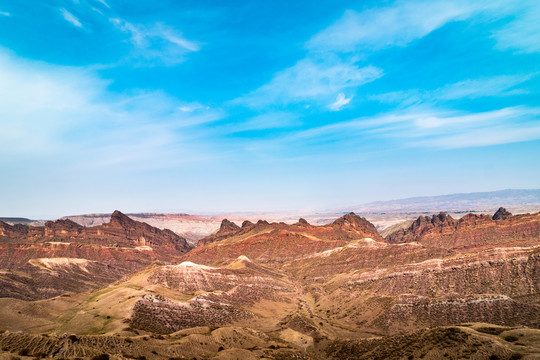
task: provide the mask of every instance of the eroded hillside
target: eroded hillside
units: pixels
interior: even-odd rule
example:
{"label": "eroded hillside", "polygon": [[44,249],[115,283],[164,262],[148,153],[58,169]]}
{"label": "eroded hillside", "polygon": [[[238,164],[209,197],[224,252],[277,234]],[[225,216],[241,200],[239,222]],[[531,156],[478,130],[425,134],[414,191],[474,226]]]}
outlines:
{"label": "eroded hillside", "polygon": [[[0,344],[6,353],[15,354],[26,347],[28,354],[67,358],[96,356],[105,353],[117,358],[234,358],[305,359],[440,358],[503,359],[534,358],[540,349],[540,214],[513,215],[502,209],[492,216],[467,215],[458,221],[445,214],[423,217],[383,238],[371,223],[351,212],[327,225],[315,226],[302,219],[294,224],[259,222],[245,222],[240,226],[224,219],[220,230],[201,241],[198,247],[190,251],[168,232],[146,227],[119,214],[107,224],[87,229],[66,221],[49,224],[42,230],[4,227],[2,247],[13,252],[2,258],[4,299],[0,299],[0,326],[9,331],[0,335]],[[25,276],[42,287],[19,286]],[[45,283],[61,292],[44,294]],[[53,278],[66,280],[70,285],[54,285]],[[81,254],[72,250],[85,249]]]}

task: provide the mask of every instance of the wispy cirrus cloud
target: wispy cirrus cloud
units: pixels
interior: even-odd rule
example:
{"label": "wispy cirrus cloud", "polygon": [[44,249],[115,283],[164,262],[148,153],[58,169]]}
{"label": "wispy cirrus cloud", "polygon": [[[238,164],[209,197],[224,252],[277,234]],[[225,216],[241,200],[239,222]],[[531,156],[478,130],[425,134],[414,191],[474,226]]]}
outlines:
{"label": "wispy cirrus cloud", "polygon": [[370,96],[370,99],[382,102],[393,103],[398,103],[404,106],[408,106],[427,102],[469,99],[475,99],[485,97],[500,97],[518,95],[523,94],[529,91],[518,86],[538,75],[536,72],[531,74],[505,75],[463,80],[459,82],[449,84],[437,89],[426,90],[422,89],[415,89],[385,93]]}
{"label": "wispy cirrus cloud", "polygon": [[92,167],[155,168],[175,166],[180,163],[200,160],[211,155],[197,141],[204,136],[203,125],[217,120],[224,116],[221,112],[204,107],[187,113],[181,110],[184,103],[162,92],[139,91],[128,94],[115,94],[106,90],[109,82],[102,79],[94,73],[81,68],[58,66],[25,60],[0,50],[0,122],[1,126],[0,141],[3,145],[0,150],[1,156],[20,159],[63,158],[67,167],[82,163]]}
{"label": "wispy cirrus cloud", "polygon": [[11,13],[3,11],[0,11],[0,15],[3,16],[10,17],[11,15]]}
{"label": "wispy cirrus cloud", "polygon": [[173,28],[163,23],[157,23],[149,26],[141,24],[135,24],[119,18],[114,18],[110,20],[118,29],[130,35],[130,40],[135,49],[133,54],[136,58],[152,60],[161,59],[165,65],[174,65],[183,62],[187,53],[199,51],[201,46],[196,42],[187,39]]}
{"label": "wispy cirrus cloud", "polygon": [[83,28],[83,26],[79,19],[70,12],[64,8],[60,8],[59,10],[65,21],[66,21],[74,26],[79,28]]}
{"label": "wispy cirrus cloud", "polygon": [[520,1],[515,4],[516,8],[512,12],[513,20],[493,32],[493,36],[497,42],[497,48],[501,50],[513,50],[522,53],[536,53],[540,52],[540,3],[537,1]]}
{"label": "wispy cirrus cloud", "polygon": [[348,10],[336,22],[312,37],[306,44],[306,48],[315,52],[366,52],[375,51],[395,46],[405,46],[411,42],[423,37],[451,22],[475,19],[480,22],[489,23],[508,19],[505,25],[501,26],[493,31],[493,37],[497,42],[497,48],[501,50],[513,50],[526,53],[540,52],[540,42],[537,35],[540,30],[540,4],[534,0],[529,0],[510,2],[500,0],[486,1],[454,1],[398,0],[387,6],[371,8],[362,11]]}
{"label": "wispy cirrus cloud", "polygon": [[353,53],[375,51],[394,46],[404,46],[413,41],[422,37],[452,21],[465,19],[473,13],[483,8],[483,5],[459,1],[450,3],[443,1],[401,0],[387,6],[361,11],[347,10],[342,17],[333,24],[316,34],[304,44],[308,51],[307,55],[293,66],[276,73],[270,82],[241,98],[241,102],[252,107],[259,107],[267,105],[284,105],[296,102],[315,102],[332,111],[337,111],[352,101],[352,96],[346,97],[344,91],[354,94],[356,88],[368,82],[375,80],[383,75],[383,70],[368,64],[362,66],[358,65],[358,57]]}
{"label": "wispy cirrus cloud", "polygon": [[423,37],[449,22],[464,19],[479,8],[479,4],[472,4],[460,1],[449,2],[445,1],[397,1],[390,6],[368,9],[361,12],[349,10],[332,25],[323,30],[314,36],[307,42],[306,47],[312,51],[323,51],[352,52],[360,50],[377,50],[393,46],[404,46],[413,41]]}
{"label": "wispy cirrus cloud", "polygon": [[285,128],[301,124],[298,118],[298,115],[293,113],[280,111],[276,111],[255,116],[243,122],[232,125],[229,125],[230,132],[241,132],[255,130],[264,130]]}
{"label": "wispy cirrus cloud", "polygon": [[236,102],[255,108],[274,105],[281,106],[293,103],[317,103],[327,107],[334,102],[337,94],[345,90],[355,88],[375,80],[383,75],[383,70],[373,66],[360,66],[353,61],[343,61],[336,59],[322,59],[306,58],[299,61],[293,66],[276,73],[269,83],[236,100]]}
{"label": "wispy cirrus cloud", "polygon": [[319,138],[341,140],[350,139],[356,137],[392,140],[403,146],[447,148],[461,148],[485,146],[534,140],[540,139],[540,108],[518,106],[483,112],[471,113],[459,111],[448,111],[419,107],[412,107],[404,110],[391,112],[313,128],[296,133],[291,137],[296,141],[311,140]]}
{"label": "wispy cirrus cloud", "polygon": [[112,8],[111,7],[105,0],[95,0],[99,3],[108,8]]}

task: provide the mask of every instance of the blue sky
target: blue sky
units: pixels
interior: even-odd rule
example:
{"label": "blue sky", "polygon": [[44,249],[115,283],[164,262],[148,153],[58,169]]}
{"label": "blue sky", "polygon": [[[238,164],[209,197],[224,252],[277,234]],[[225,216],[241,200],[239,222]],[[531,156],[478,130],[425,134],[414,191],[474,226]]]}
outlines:
{"label": "blue sky", "polygon": [[27,1],[0,0],[0,215],[50,218],[79,213],[122,211],[210,212],[329,209],[373,201],[424,195],[540,187],[540,4],[536,1],[267,1],[173,1],[65,0]]}

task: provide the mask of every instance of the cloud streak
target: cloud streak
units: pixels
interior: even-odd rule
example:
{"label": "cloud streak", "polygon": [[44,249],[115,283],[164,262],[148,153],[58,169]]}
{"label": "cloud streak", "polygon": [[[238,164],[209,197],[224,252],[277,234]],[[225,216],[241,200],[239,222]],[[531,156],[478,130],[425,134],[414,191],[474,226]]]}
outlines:
{"label": "cloud streak", "polygon": [[306,46],[309,50],[317,52],[321,51],[352,52],[362,50],[378,50],[393,46],[404,46],[413,41],[423,37],[449,22],[464,19],[476,10],[476,7],[463,2],[431,1],[397,1],[391,6],[370,9],[360,12],[349,10],[338,20],[332,25],[315,35],[307,42]]}
{"label": "cloud streak", "polygon": [[447,101],[469,99],[476,99],[486,97],[503,97],[519,95],[528,93],[527,89],[518,86],[537,76],[537,72],[532,74],[508,75],[496,76],[464,80],[459,82],[449,84],[439,88],[430,90],[420,89],[414,89],[402,91],[398,91],[374,95],[368,97],[372,100],[388,103],[398,103],[403,106],[409,106],[413,104],[432,103],[436,101]]}
{"label": "cloud streak", "polygon": [[3,145],[0,150],[1,156],[22,159],[49,158],[66,158],[66,166],[76,166],[80,163],[95,167],[121,166],[125,167],[149,168],[174,166],[187,161],[196,161],[212,155],[197,140],[204,136],[204,125],[222,118],[222,113],[204,107],[188,113],[181,110],[182,102],[161,92],[144,92],[128,95],[116,95],[107,91],[108,82],[101,79],[93,73],[79,68],[64,67],[26,61],[0,51],[0,119],[1,126],[0,141]]}
{"label": "cloud streak", "polygon": [[536,1],[525,1],[523,2],[515,2],[522,4],[514,12],[514,20],[508,23],[501,28],[493,32],[493,36],[497,42],[497,48],[501,50],[513,50],[519,53],[536,53],[540,52],[540,40],[538,34],[540,34],[540,4]]}
{"label": "cloud streak", "polygon": [[314,128],[299,132],[293,135],[291,139],[297,141],[304,141],[322,138],[326,139],[345,140],[357,137],[365,139],[369,138],[390,140],[407,147],[463,148],[485,146],[533,140],[540,139],[540,108],[520,107],[510,107],[485,112],[469,113],[458,111],[444,111],[426,108],[413,107],[402,111],[397,111]]}
{"label": "cloud streak", "polygon": [[59,10],[65,20],[74,26],[78,28],[83,28],[83,26],[82,24],[77,17],[76,17],[71,13],[64,8],[60,8]]}
{"label": "cloud streak", "polygon": [[366,66],[362,67],[351,61],[327,60],[317,60],[310,58],[306,58],[299,61],[293,66],[277,73],[269,83],[257,89],[251,93],[235,101],[255,108],[274,105],[281,106],[293,103],[312,103],[328,105],[334,102],[336,94],[348,89],[352,89],[373,81],[383,76],[382,70],[373,66]]}
{"label": "cloud streak", "polygon": [[160,59],[166,65],[174,65],[183,62],[187,53],[200,51],[200,45],[193,41],[187,39],[170,26],[162,23],[157,23],[150,26],[139,24],[134,24],[119,18],[114,18],[110,20],[118,29],[130,35],[130,40],[135,48],[133,55],[137,58],[142,59],[153,60]]}

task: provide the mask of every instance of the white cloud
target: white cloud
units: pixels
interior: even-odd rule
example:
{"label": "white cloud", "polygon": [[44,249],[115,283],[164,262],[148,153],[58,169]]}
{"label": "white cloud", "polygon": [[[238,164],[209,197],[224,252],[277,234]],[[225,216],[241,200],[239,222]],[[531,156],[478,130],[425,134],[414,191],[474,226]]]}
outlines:
{"label": "white cloud", "polygon": [[358,137],[371,137],[396,141],[405,146],[414,146],[448,148],[456,148],[484,146],[540,139],[540,108],[518,107],[511,107],[476,113],[470,113],[455,111],[445,111],[413,107],[402,111],[397,111],[353,120],[305,130],[292,135],[291,139],[297,141],[323,138],[327,140],[332,139],[341,141]]}
{"label": "white cloud", "polygon": [[535,53],[540,52],[540,2],[536,1],[522,1],[516,2],[516,8],[513,13],[514,19],[498,30],[494,31],[493,36],[497,42],[497,48],[504,50],[515,50],[521,53]]}
{"label": "white cloud", "polygon": [[147,26],[140,24],[134,24],[118,18],[115,18],[110,21],[120,30],[127,33],[131,36],[131,41],[135,47],[135,57],[139,58],[154,59],[160,59],[167,65],[173,65],[182,62],[186,53],[199,51],[201,46],[197,43],[187,39],[175,30],[167,25],[160,23],[155,24],[151,26]]}
{"label": "white cloud", "polygon": [[273,105],[284,105],[299,102],[312,102],[327,103],[333,100],[338,93],[345,89],[355,88],[381,77],[383,73],[381,69],[371,66],[360,67],[353,62],[345,62],[334,59],[317,60],[310,58],[304,58],[291,67],[276,73],[270,82],[249,94],[237,100],[241,103],[254,107]]}
{"label": "white cloud", "polygon": [[70,23],[74,26],[80,28],[84,27],[83,26],[82,24],[77,17],[76,17],[64,8],[60,8],[60,11],[63,17],[66,21]]}
{"label": "white cloud", "polygon": [[[538,35],[540,31],[540,3],[536,0],[509,1],[501,0],[479,0],[473,1],[457,0],[453,1],[431,0],[398,0],[387,6],[368,9],[360,12],[353,10],[346,11],[344,15],[333,24],[312,37],[306,45],[308,49],[314,52],[324,52],[328,51],[341,52],[373,51],[395,46],[404,46],[415,40],[419,39],[451,22],[473,19],[478,22],[491,23],[500,28],[493,31],[493,36],[497,42],[497,48],[504,50],[514,50],[525,53],[540,52],[540,41]],[[501,26],[501,20],[508,22]]]}
{"label": "white cloud", "polygon": [[442,99],[447,99],[476,98],[494,96],[507,96],[525,92],[523,90],[513,88],[537,75],[535,74],[529,74],[527,75],[507,75],[476,79],[471,79],[452,84],[444,87],[437,91],[436,90],[435,97]]}
{"label": "white cloud", "polygon": [[97,2],[103,5],[108,8],[111,8],[109,4],[104,0],[96,0]]}
{"label": "white cloud", "polygon": [[372,95],[370,99],[382,102],[393,103],[398,103],[403,106],[407,106],[439,100],[473,99],[485,97],[497,97],[510,96],[528,93],[528,89],[517,87],[539,74],[533,72],[532,74],[510,75],[496,76],[473,79],[469,79],[447,85],[437,89],[429,90],[414,89],[402,91],[396,91],[382,94]]}
{"label": "white cloud", "polygon": [[339,111],[343,108],[342,107],[346,105],[351,101],[352,97],[348,98],[347,99],[343,93],[339,93],[336,99],[336,101],[328,106],[330,110],[335,111]]}
{"label": "white cloud", "polygon": [[12,15],[8,12],[6,12],[0,11],[0,15],[8,17]]}
{"label": "white cloud", "polygon": [[164,167],[200,159],[211,155],[199,140],[205,136],[204,124],[218,120],[223,114],[204,108],[187,113],[178,109],[183,103],[160,92],[140,92],[129,95],[116,95],[107,91],[108,82],[83,69],[58,66],[28,61],[0,51],[0,144],[0,155],[5,158],[20,159],[34,159],[38,158],[65,159],[65,166],[101,166],[152,167]]}
{"label": "white cloud", "polygon": [[181,105],[178,109],[181,111],[190,113],[201,109],[209,109],[209,107],[205,107],[202,105],[198,103],[188,103]]}
{"label": "white cloud", "polygon": [[235,124],[231,126],[233,132],[253,130],[275,129],[284,128],[296,125],[298,125],[298,118],[296,114],[280,111],[263,114],[256,116],[242,123]]}
{"label": "white cloud", "polygon": [[540,124],[530,123],[528,124],[517,124],[513,126],[503,125],[473,129],[469,131],[460,134],[448,135],[430,139],[417,140],[414,145],[419,146],[434,147],[450,149],[457,148],[476,147],[497,145],[535,140],[540,139]]}
{"label": "white cloud", "polygon": [[335,23],[314,36],[307,44],[308,49],[315,51],[327,51],[350,52],[358,50],[375,50],[393,46],[403,46],[415,40],[423,37],[449,22],[463,19],[467,17],[478,8],[478,4],[473,5],[460,1],[397,1],[391,6],[370,9],[360,12],[349,10]]}

